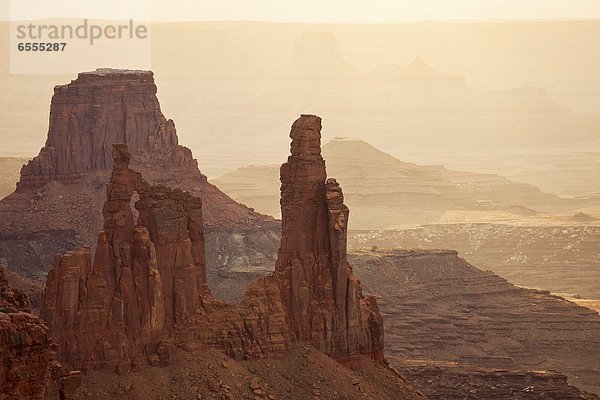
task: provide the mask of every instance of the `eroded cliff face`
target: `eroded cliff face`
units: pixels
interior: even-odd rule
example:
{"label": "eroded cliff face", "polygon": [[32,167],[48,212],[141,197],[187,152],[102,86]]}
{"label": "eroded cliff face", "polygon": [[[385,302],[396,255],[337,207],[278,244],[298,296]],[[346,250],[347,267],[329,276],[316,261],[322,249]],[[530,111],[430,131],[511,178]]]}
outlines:
{"label": "eroded cliff face", "polygon": [[30,312],[26,296],[9,286],[4,271],[4,267],[0,267],[0,400],[18,399],[39,400],[53,400],[70,399],[73,392],[81,383],[81,375],[76,372],[67,371],[57,361],[52,342],[48,335],[48,329],[42,320]]}
{"label": "eroded cliff face", "polygon": [[[320,159],[317,179],[305,180],[303,174],[282,176],[282,206],[290,217],[284,224],[286,235],[281,244],[280,257],[275,272],[252,283],[238,306],[214,298],[207,285],[201,200],[186,192],[148,183],[129,166],[131,156],[125,144],[116,144],[114,148],[113,172],[106,191],[107,199],[103,208],[104,226],[99,235],[93,262],[89,248],[57,255],[48,276],[41,313],[58,345],[59,358],[74,367],[87,370],[110,369],[128,370],[143,362],[167,366],[172,360],[175,347],[194,349],[207,345],[219,348],[235,359],[248,359],[286,350],[296,343],[310,343],[326,354],[343,363],[353,363],[359,355],[366,355],[379,362],[383,362],[383,332],[382,319],[374,299],[362,297],[360,286],[346,260],[346,223],[348,216],[341,190],[334,180],[325,181],[324,161]],[[307,119],[321,122],[317,117],[302,117],[292,128],[293,150],[297,141],[304,141],[306,132],[296,129]],[[289,162],[281,169],[293,168],[296,161],[309,168],[312,161],[294,150]],[[295,197],[295,188],[312,202],[310,208],[289,199]],[[319,147],[319,139],[311,136],[310,144]],[[311,248],[310,243],[321,244]]]}
{"label": "eroded cliff face", "polygon": [[334,179],[326,179],[325,162],[320,154],[321,118],[311,115],[304,115],[293,123],[290,136],[292,140],[291,154],[281,168],[282,239],[275,271],[281,280],[283,301],[287,310],[291,329],[299,340],[311,342],[320,350],[337,358],[363,353],[367,353],[376,359],[383,360],[383,322],[374,298],[363,297],[359,281],[353,276],[351,268],[346,259],[347,225],[349,210],[343,203],[343,192]]}
{"label": "eroded cliff face", "polygon": [[80,73],[77,79],[66,85],[56,86],[51,106],[47,140],[39,155],[22,168],[16,191],[0,201],[0,256],[14,271],[28,275],[45,275],[52,262],[53,254],[90,246],[93,253],[98,233],[105,222],[102,213],[105,186],[109,181],[113,165],[112,148],[113,143],[125,143],[131,153],[130,167],[143,174],[146,182],[184,190],[204,201],[204,225],[206,229],[208,265],[212,271],[225,266],[271,266],[276,259],[277,243],[270,239],[278,236],[279,226],[273,218],[260,214],[234,201],[208,182],[189,149],[179,144],[174,122],[165,118],[161,111],[152,72],[108,69],[101,69],[91,72]]}

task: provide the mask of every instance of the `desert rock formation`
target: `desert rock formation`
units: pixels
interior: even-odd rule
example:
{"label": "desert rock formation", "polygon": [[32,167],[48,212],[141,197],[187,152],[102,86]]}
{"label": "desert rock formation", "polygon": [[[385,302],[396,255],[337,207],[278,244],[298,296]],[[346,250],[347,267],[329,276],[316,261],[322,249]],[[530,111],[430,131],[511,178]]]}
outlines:
{"label": "desert rock formation", "polygon": [[72,399],[73,392],[81,383],[81,374],[68,371],[57,362],[52,342],[48,334],[48,329],[42,320],[30,312],[27,297],[17,290],[10,287],[4,273],[4,267],[0,267],[0,400],[17,399],[40,400],[65,400]]}
{"label": "desert rock formation", "polygon": [[281,276],[283,288],[282,295],[293,331],[301,341],[311,341],[318,349],[339,358],[349,353],[353,354],[369,349],[374,359],[383,359],[383,323],[374,298],[362,298],[360,283],[352,274],[352,270],[346,259],[347,225],[349,210],[343,203],[342,190],[334,179],[326,179],[325,162],[320,154],[321,120],[318,116],[304,115],[293,124],[290,136],[292,140],[291,155],[281,169],[282,240],[275,272]]}
{"label": "desert rock formation", "polygon": [[[104,226],[99,235],[93,263],[89,247],[57,255],[49,273],[40,314],[48,323],[52,337],[57,341],[59,358],[70,365],[88,370],[100,368],[131,368],[142,356],[157,366],[171,363],[175,344],[198,341],[217,344],[233,356],[241,358],[272,350],[277,346],[285,348],[286,336],[277,329],[285,325],[285,314],[282,307],[277,310],[279,292],[257,284],[249,289],[250,299],[238,308],[213,300],[207,287],[201,200],[184,191],[146,183],[140,174],[129,167],[130,155],[125,144],[116,144],[114,148],[113,172],[107,188],[107,200],[103,208]],[[243,314],[252,306],[256,307],[252,320],[245,319]],[[273,306],[265,304],[273,294]],[[271,331],[263,333],[269,323]]]}
{"label": "desert rock formation", "polygon": [[[129,370],[145,360],[154,365],[170,365],[176,346],[192,349],[208,345],[219,348],[235,359],[255,358],[270,353],[284,351],[295,343],[310,343],[322,352],[343,363],[354,363],[360,354],[383,363],[383,327],[376,301],[371,297],[363,297],[360,286],[346,260],[346,223],[348,216],[341,190],[334,180],[326,180],[324,162],[320,156],[320,118],[303,116],[292,127],[292,155],[282,167],[282,206],[287,217],[283,225],[285,233],[275,272],[251,284],[239,306],[214,299],[207,286],[201,200],[183,191],[150,184],[129,166],[131,155],[124,144],[114,144],[113,172],[107,188],[107,200],[103,208],[104,226],[99,235],[93,262],[89,248],[57,255],[48,276],[41,313],[58,345],[59,359],[74,367],[86,370],[103,369]],[[297,202],[298,196],[311,202],[307,208]]]}
{"label": "desert rock formation", "polygon": [[111,152],[113,143],[126,143],[131,153],[131,168],[144,174],[147,182],[182,189],[204,200],[204,221],[207,237],[207,255],[210,267],[215,268],[224,265],[272,265],[276,258],[277,245],[271,239],[279,235],[277,223],[273,218],[258,214],[232,200],[207,181],[188,148],[179,145],[174,123],[163,116],[156,94],[157,90],[152,72],[104,69],[81,73],[77,79],[66,85],[56,86],[52,100],[47,141],[37,157],[23,167],[16,191],[0,202],[0,257],[12,269],[26,275],[44,275],[51,264],[53,255],[85,246],[93,247],[103,222],[102,212],[105,185],[109,180],[113,161]]}

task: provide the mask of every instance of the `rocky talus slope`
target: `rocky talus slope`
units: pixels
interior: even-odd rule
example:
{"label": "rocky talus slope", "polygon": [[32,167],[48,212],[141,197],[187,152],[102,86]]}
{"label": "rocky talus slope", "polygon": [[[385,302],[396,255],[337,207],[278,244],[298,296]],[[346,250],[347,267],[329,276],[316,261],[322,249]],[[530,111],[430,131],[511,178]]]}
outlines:
{"label": "rocky talus slope", "polygon": [[[185,192],[148,183],[128,165],[132,156],[124,144],[114,145],[113,171],[107,189],[107,200],[103,208],[104,226],[100,232],[93,262],[88,248],[57,255],[48,276],[41,313],[57,343],[59,359],[69,365],[86,370],[134,372],[148,365],[164,367],[178,364],[177,349],[193,352],[210,347],[217,349],[235,360],[254,360],[267,356],[286,358],[297,344],[310,346],[348,366],[384,370],[399,387],[409,387],[395,371],[384,368],[382,319],[374,298],[363,296],[360,286],[346,260],[346,225],[348,210],[344,204],[341,190],[334,180],[326,180],[325,164],[320,156],[320,118],[313,116],[303,116],[292,126],[292,154],[282,168],[282,207],[287,218],[283,224],[284,235],[274,273],[251,283],[241,303],[236,306],[214,298],[207,285],[201,200]],[[399,394],[414,398],[422,398],[414,391],[402,389]],[[300,207],[295,199],[311,199],[311,207]],[[384,390],[377,396],[389,399]],[[322,245],[309,248],[310,242]]]}
{"label": "rocky talus slope", "polygon": [[[454,398],[546,398],[564,399],[579,398],[576,390],[566,384],[566,376],[573,386],[600,393],[600,316],[595,312],[543,291],[519,288],[492,273],[479,270],[457,256],[456,251],[404,251],[396,250],[355,253],[349,255],[356,272],[370,292],[378,297],[386,327],[386,351],[393,364],[412,378],[428,397],[441,399]],[[561,371],[532,373],[526,371]],[[509,397],[493,397],[502,393]]]}
{"label": "rocky talus slope", "polygon": [[361,355],[353,368],[347,368],[310,346],[294,346],[285,352],[265,358],[241,361],[233,360],[214,348],[201,348],[191,351],[176,351],[177,362],[162,368],[142,365],[134,371],[119,374],[103,371],[94,371],[84,376],[84,384],[76,393],[76,400],[96,399],[101,400],[155,400],[180,399],[184,400],[213,399],[268,400],[326,399],[337,400],[362,399],[387,400],[425,400],[424,396],[415,390],[412,385],[388,368]]}
{"label": "rocky talus slope", "polygon": [[48,335],[48,329],[42,320],[31,313],[27,298],[23,293],[10,287],[6,278],[4,268],[0,266],[0,400],[66,400],[73,399],[75,390],[81,385],[81,376],[78,372],[65,370],[57,360],[52,341]]}
{"label": "rocky talus slope", "polygon": [[112,166],[112,143],[127,143],[132,155],[131,166],[153,184],[164,184],[187,191],[205,202],[204,210],[208,264],[213,269],[224,266],[272,265],[276,259],[277,244],[271,239],[278,236],[279,228],[275,219],[254,212],[250,209],[232,200],[207,181],[188,148],[179,145],[174,123],[163,116],[156,95],[157,91],[152,72],[103,69],[79,74],[77,79],[66,85],[56,86],[52,100],[47,141],[39,155],[22,168],[16,191],[0,201],[0,260],[17,272],[32,275],[44,275],[51,264],[53,255],[84,246],[95,246],[97,236],[103,222],[102,209],[106,184],[109,180]]}

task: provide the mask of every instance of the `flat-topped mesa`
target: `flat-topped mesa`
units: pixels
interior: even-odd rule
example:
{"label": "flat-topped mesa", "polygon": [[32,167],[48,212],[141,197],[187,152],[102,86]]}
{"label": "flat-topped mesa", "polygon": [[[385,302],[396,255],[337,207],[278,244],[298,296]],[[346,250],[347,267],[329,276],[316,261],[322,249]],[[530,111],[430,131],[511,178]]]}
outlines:
{"label": "flat-topped mesa", "polygon": [[189,149],[179,144],[174,123],[163,116],[156,94],[157,90],[152,72],[102,69],[91,72],[83,72],[69,84],[57,86],[52,100],[46,144],[37,156],[22,168],[20,181],[15,192],[0,200],[0,258],[15,271],[33,275],[45,275],[55,253],[89,246],[93,254],[98,234],[104,223],[102,212],[105,197],[104,192],[112,171],[112,145],[116,143],[126,144],[131,155],[129,165],[131,169],[141,173],[147,183],[181,189],[202,200],[205,205],[203,211],[207,240],[207,263],[210,268],[209,279],[216,279],[219,270],[235,266],[259,266],[265,268],[274,264],[278,245],[279,225],[272,216],[262,215],[233,200],[211,183],[201,172]]}
{"label": "flat-topped mesa", "polygon": [[292,139],[291,154],[281,168],[282,240],[275,271],[280,276],[282,296],[288,315],[291,330],[298,340],[310,342],[323,352],[341,361],[350,360],[358,354],[366,354],[377,360],[383,360],[383,322],[374,298],[363,297],[359,281],[352,274],[352,270],[346,259],[347,224],[349,212],[343,201],[343,194],[335,179],[326,180],[325,163],[320,153],[321,118],[311,115],[303,115],[293,124],[290,135]]}
{"label": "flat-topped mesa", "polygon": [[[195,313],[202,297],[209,296],[206,277],[201,201],[185,192],[160,186],[149,185],[142,179],[141,174],[130,169],[128,164],[130,156],[125,145],[114,145],[114,168],[110,182],[107,187],[107,200],[103,208],[104,226],[99,235],[93,265],[89,248],[56,256],[48,277],[40,314],[47,322],[53,337],[57,341],[59,358],[70,365],[83,368],[112,367],[143,354],[150,356],[155,351],[161,356],[169,353],[167,344],[175,332],[184,333],[194,325]],[[140,215],[134,216],[133,207]]]}
{"label": "flat-topped mesa", "polygon": [[53,180],[70,182],[78,179],[82,173],[103,170],[109,171],[112,167],[112,143],[126,143],[134,156],[131,163],[169,169],[192,169],[197,167],[190,150],[178,144],[178,139],[173,121],[165,119],[156,96],[157,90],[151,71],[140,71],[105,69],[99,69],[95,71],[80,73],[77,79],[68,84],[55,87],[51,105],[49,127],[47,140],[39,155],[22,168],[19,188],[33,187],[38,188]]}

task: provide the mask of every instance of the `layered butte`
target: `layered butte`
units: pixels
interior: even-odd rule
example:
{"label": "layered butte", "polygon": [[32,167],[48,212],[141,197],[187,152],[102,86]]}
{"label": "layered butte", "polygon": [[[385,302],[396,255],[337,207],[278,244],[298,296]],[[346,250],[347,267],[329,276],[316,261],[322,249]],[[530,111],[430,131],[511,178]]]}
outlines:
{"label": "layered butte", "polygon": [[30,275],[44,275],[50,266],[54,253],[77,249],[82,246],[94,247],[98,233],[103,224],[102,211],[105,187],[113,167],[112,146],[116,143],[126,144],[131,154],[130,167],[143,174],[147,182],[185,190],[204,201],[204,226],[206,230],[208,267],[212,271],[225,266],[243,268],[251,265],[266,268],[275,262],[279,227],[273,218],[256,213],[247,207],[235,202],[206,180],[189,149],[179,144],[174,122],[163,115],[156,95],[157,91],[152,71],[100,69],[92,72],[80,73],[77,79],[68,84],[55,87],[51,105],[47,140],[39,155],[22,168],[16,191],[0,201],[0,258],[11,270]]}

